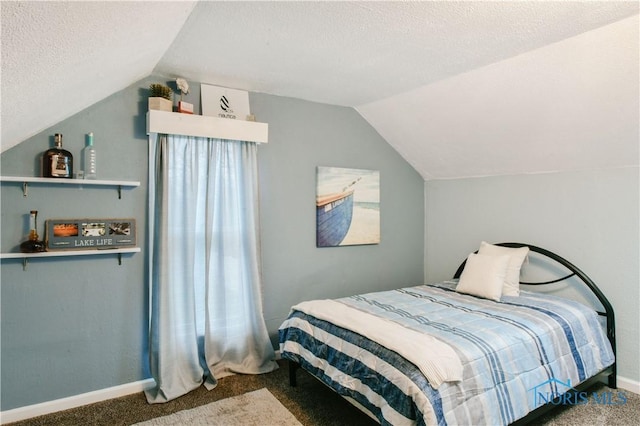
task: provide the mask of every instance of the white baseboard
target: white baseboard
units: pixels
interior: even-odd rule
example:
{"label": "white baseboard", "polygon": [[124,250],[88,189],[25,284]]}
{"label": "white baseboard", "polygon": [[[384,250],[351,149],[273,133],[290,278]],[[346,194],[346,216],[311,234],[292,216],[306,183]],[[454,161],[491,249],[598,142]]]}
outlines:
{"label": "white baseboard", "polygon": [[119,397],[128,395],[146,390],[151,388],[156,385],[154,379],[150,378],[144,380],[86,393],[69,397],[18,408],[0,412],[0,424],[4,424],[31,418],[77,407]]}
{"label": "white baseboard", "polygon": [[640,394],[640,382],[629,379],[619,376],[617,376],[617,384],[618,388],[622,389],[638,394]]}

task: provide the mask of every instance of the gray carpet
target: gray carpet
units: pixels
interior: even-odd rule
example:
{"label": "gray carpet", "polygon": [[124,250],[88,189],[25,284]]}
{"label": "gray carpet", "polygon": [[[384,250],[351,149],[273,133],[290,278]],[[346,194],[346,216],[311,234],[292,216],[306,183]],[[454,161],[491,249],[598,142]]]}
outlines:
{"label": "gray carpet", "polygon": [[[127,426],[157,417],[163,416],[266,387],[304,426],[372,426],[378,424],[304,371],[297,371],[298,386],[292,389],[288,383],[288,370],[285,362],[280,362],[281,368],[274,372],[257,376],[247,375],[239,375],[222,378],[215,390],[207,391],[202,387],[182,397],[164,404],[149,405],[142,393],[132,395],[14,423],[13,426],[67,425],[120,425]],[[533,422],[536,425],[562,426],[611,425],[637,425],[640,415],[640,395],[623,391],[627,399],[625,404],[609,405],[591,403],[572,406],[561,406]],[[617,392],[601,384],[589,389],[589,393]]]}

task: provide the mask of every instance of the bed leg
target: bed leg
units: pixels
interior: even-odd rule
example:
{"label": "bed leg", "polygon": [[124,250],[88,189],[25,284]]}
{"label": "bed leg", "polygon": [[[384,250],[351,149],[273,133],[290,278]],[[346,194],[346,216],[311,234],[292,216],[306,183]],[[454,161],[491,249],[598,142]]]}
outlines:
{"label": "bed leg", "polygon": [[608,387],[613,389],[617,389],[617,379],[615,370],[614,368],[614,372],[608,376]]}
{"label": "bed leg", "polygon": [[297,363],[290,360],[288,361],[289,375],[289,379],[290,385],[291,387],[295,387],[297,386],[296,373],[297,369],[301,366]]}

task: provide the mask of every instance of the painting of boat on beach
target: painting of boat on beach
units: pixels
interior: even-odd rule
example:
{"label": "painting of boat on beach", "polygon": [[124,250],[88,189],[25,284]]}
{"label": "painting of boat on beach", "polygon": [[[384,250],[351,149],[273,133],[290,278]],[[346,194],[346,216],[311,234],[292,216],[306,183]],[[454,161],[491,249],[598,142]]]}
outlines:
{"label": "painting of boat on beach", "polygon": [[316,218],[316,237],[317,247],[331,247],[355,245],[380,244],[380,186],[379,171],[330,167],[317,167]]}

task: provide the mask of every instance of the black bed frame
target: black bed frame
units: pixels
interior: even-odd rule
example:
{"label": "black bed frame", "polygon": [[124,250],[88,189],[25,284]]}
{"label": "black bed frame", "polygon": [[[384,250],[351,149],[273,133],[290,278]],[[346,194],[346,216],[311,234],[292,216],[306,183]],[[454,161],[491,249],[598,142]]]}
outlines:
{"label": "black bed frame", "polygon": [[[587,275],[574,265],[562,257],[545,249],[528,244],[508,242],[495,244],[500,246],[512,248],[528,247],[533,252],[538,253],[551,259],[564,267],[569,271],[568,275],[553,280],[541,282],[521,282],[521,284],[528,285],[544,285],[557,283],[568,279],[575,276],[581,280],[591,291],[603,306],[604,312],[600,311],[596,311],[598,315],[606,317],[606,333],[615,357],[616,353],[615,320],[614,311],[610,303],[599,288]],[[603,378],[607,377],[608,386],[613,389],[617,389],[617,360],[614,364],[604,369],[600,372],[571,389],[569,392],[581,392],[592,386]],[[539,417],[552,409],[557,407],[561,397],[560,395],[557,398],[538,408],[532,411],[526,416],[513,423],[513,425],[521,425],[526,424]],[[466,259],[459,267],[454,275],[454,279],[459,278],[466,263]]]}
{"label": "black bed frame", "polygon": [[[575,276],[581,280],[591,291],[603,306],[604,312],[596,311],[598,315],[606,317],[606,333],[615,357],[616,353],[615,322],[614,311],[610,303],[599,288],[587,275],[574,265],[562,257],[545,249],[528,244],[511,242],[494,244],[496,245],[511,248],[527,247],[533,252],[538,253],[551,259],[561,265],[569,271],[567,275],[553,280],[541,282],[520,282],[524,285],[544,285],[557,283]],[[570,390],[575,393],[584,391],[604,378],[607,378],[608,387],[617,389],[617,360],[614,363]],[[562,396],[558,396],[556,399],[530,412],[524,417],[516,421],[511,425],[523,425],[530,422],[551,410],[558,407]],[[301,367],[297,362],[289,361],[289,380],[291,386],[296,386],[296,370]],[[466,263],[466,259],[458,268],[453,277],[455,279],[459,279]]]}

